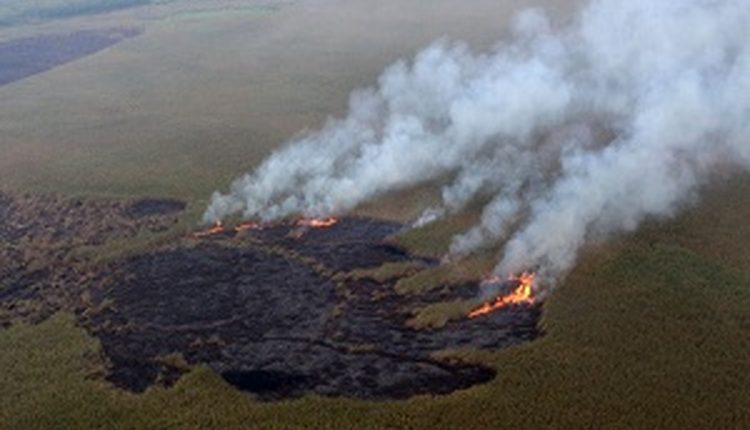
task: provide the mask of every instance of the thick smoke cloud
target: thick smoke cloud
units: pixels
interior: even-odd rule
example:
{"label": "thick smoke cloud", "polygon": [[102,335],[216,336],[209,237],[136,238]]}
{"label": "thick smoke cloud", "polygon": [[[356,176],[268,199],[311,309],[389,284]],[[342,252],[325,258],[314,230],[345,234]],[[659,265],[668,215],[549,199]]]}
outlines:
{"label": "thick smoke cloud", "polygon": [[587,5],[572,25],[554,31],[542,11],[532,10],[517,16],[512,39],[488,53],[473,53],[464,44],[439,41],[419,54],[412,62],[398,62],[383,73],[376,87],[352,94],[348,116],[332,120],[321,130],[294,141],[265,161],[258,169],[234,182],[228,194],[215,193],[203,219],[208,223],[239,212],[245,217],[271,220],[290,215],[320,216],[343,213],[385,192],[446,177],[453,178],[442,192],[442,207],[429,209],[420,224],[461,209],[478,198],[488,201],[478,225],[453,239],[451,254],[463,255],[489,245],[504,244],[496,271],[503,274],[535,267],[548,285],[569,271],[582,244],[614,232],[634,230],[645,217],[672,215],[717,165],[730,164],[750,168],[750,16],[750,0],[596,0]]}

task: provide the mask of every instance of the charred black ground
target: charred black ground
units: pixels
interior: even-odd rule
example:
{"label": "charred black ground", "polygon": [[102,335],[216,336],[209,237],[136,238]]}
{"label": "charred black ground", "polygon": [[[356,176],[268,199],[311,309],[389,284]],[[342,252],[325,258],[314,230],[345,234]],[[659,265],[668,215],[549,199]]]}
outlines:
{"label": "charred black ground", "polygon": [[[535,334],[536,309],[514,308],[479,319],[452,323],[440,330],[420,331],[405,327],[409,309],[441,299],[430,295],[406,298],[395,293],[391,284],[380,284],[370,280],[344,280],[334,275],[356,268],[377,266],[386,262],[413,259],[406,252],[384,243],[385,237],[399,230],[401,225],[366,219],[348,218],[327,229],[303,229],[290,225],[280,225],[263,230],[215,236],[190,246],[181,246],[158,253],[135,257],[111,269],[114,275],[108,286],[98,289],[94,302],[101,310],[91,315],[85,323],[100,339],[113,367],[108,379],[119,386],[139,392],[155,382],[171,380],[180,370],[172,358],[176,352],[189,364],[206,363],[232,384],[266,399],[292,397],[307,393],[375,399],[402,398],[424,393],[445,393],[491,379],[495,372],[485,367],[434,360],[430,354],[447,348],[462,347],[499,348],[534,338]],[[476,285],[466,285],[462,294],[476,294]]]}
{"label": "charred black ground", "polygon": [[[446,393],[493,379],[495,371],[478,365],[433,359],[434,352],[452,348],[500,348],[533,339],[536,335],[537,307],[512,307],[481,318],[451,322],[437,330],[415,330],[405,325],[414,309],[449,298],[474,297],[479,286],[470,283],[449,288],[451,297],[445,297],[446,289],[406,296],[395,293],[392,283],[342,276],[355,268],[376,267],[386,262],[416,261],[424,265],[437,263],[412,256],[384,240],[402,228],[399,224],[360,218],[347,218],[325,229],[302,228],[292,224],[281,224],[261,230],[225,233],[203,239],[185,238],[166,245],[163,249],[109,263],[86,273],[71,265],[47,265],[36,271],[27,271],[28,261],[20,261],[0,289],[0,308],[7,316],[24,317],[34,312],[13,313],[14,306],[60,288],[76,292],[79,298],[63,295],[45,314],[67,305],[76,310],[80,324],[100,339],[109,368],[107,379],[119,387],[139,392],[155,384],[170,385],[194,364],[205,363],[235,386],[268,401],[310,393],[373,399],[402,398],[425,393]],[[61,238],[89,237],[89,241],[117,232],[159,227],[172,221],[168,214],[179,205],[150,200],[90,208],[86,202],[59,202],[43,205],[51,213],[93,214],[109,222],[62,234]],[[19,211],[19,201],[0,195],[0,212]],[[13,244],[4,247],[4,255],[12,255]],[[41,224],[60,222],[57,214]],[[18,213],[8,218],[21,222]],[[25,235],[12,243],[23,243]]]}
{"label": "charred black ground", "polygon": [[0,326],[7,326],[14,320],[21,319],[32,322],[39,322],[58,310],[71,308],[72,304],[77,302],[84,286],[107,275],[93,266],[80,251],[87,248],[92,249],[114,240],[123,240],[134,237],[144,231],[163,231],[178,222],[177,213],[143,216],[135,219],[126,214],[136,202],[107,200],[86,200],[61,198],[53,195],[9,194],[0,193]]}

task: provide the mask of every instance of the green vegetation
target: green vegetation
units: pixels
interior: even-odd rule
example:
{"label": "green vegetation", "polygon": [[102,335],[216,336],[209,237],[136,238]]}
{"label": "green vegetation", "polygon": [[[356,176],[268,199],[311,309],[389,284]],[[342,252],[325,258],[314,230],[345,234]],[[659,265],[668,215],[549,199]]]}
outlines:
{"label": "green vegetation", "polygon": [[488,253],[469,257],[458,261],[433,267],[417,273],[410,277],[401,279],[396,283],[395,287],[398,293],[403,294],[419,294],[440,287],[480,280],[491,272],[496,262],[495,253]]}
{"label": "green vegetation", "polygon": [[393,238],[393,243],[403,247],[415,254],[430,257],[439,258],[445,255],[449,248],[452,237],[457,234],[462,233],[472,226],[475,225],[479,218],[476,211],[469,210],[458,215],[449,217],[439,222],[430,223],[420,228],[412,229]]}
{"label": "green vegetation", "polygon": [[428,329],[437,329],[443,327],[448,321],[464,318],[471,309],[477,306],[477,301],[473,300],[454,300],[452,301],[435,303],[414,311],[414,316],[406,322],[407,326],[417,330]]}
{"label": "green vegetation", "polygon": [[346,275],[352,279],[371,279],[381,283],[388,281],[405,277],[416,273],[423,269],[423,265],[415,262],[408,261],[406,262],[392,262],[386,263],[378,267],[370,269],[357,269]]}
{"label": "green vegetation", "polygon": [[[364,0],[314,6],[285,2],[262,13],[208,13],[224,9],[225,1],[179,0],[165,6],[124,9],[116,13],[45,22],[44,27],[22,26],[0,29],[0,39],[71,32],[85,28],[135,27],[144,29],[143,34],[98,53],[35,76],[0,87],[0,131],[0,189],[96,196],[173,196],[203,207],[214,190],[226,190],[233,179],[253,168],[274,149],[303,130],[317,129],[329,115],[342,115],[352,89],[374,84],[385,66],[399,58],[412,54],[435,38],[445,35],[468,41],[479,48],[495,42],[506,30],[502,20],[515,5],[483,0],[469,8],[460,8],[445,14],[449,0],[404,3],[393,0],[383,1],[377,9]],[[395,200],[406,205],[390,205],[381,201],[369,206],[370,214],[401,212],[397,219],[409,219],[435,194],[408,191]],[[40,2],[13,0],[10,4],[31,8]],[[199,19],[169,19],[200,10]],[[44,0],[56,5],[75,4],[66,0]],[[106,0],[75,0],[104,4]],[[242,2],[225,2],[241,8]],[[378,28],[364,33],[362,28]]]}
{"label": "green vegetation", "polygon": [[196,368],[170,389],[154,388],[139,396],[121,392],[90,376],[101,373],[96,342],[75,326],[72,317],[61,314],[37,326],[18,325],[0,332],[0,403],[0,427],[11,429],[80,428],[148,429],[181,428],[337,429],[342,428],[548,428],[745,428],[750,426],[750,408],[748,360],[750,353],[750,265],[750,228],[745,221],[750,212],[750,178],[741,179],[714,190],[706,202],[676,220],[650,224],[636,234],[589,249],[574,272],[545,302],[543,321],[545,336],[531,343],[500,351],[450,351],[445,354],[486,363],[498,369],[498,378],[487,384],[440,397],[423,396],[404,401],[374,402],[312,397],[277,403],[259,403],[230,387],[206,368]]}

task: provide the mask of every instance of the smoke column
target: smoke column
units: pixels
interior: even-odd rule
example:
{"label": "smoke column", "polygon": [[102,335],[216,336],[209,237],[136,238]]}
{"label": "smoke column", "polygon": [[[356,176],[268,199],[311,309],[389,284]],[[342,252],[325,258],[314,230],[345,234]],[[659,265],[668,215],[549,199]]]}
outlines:
{"label": "smoke column", "polygon": [[535,267],[544,283],[551,285],[571,268],[583,243],[614,232],[634,230],[645,217],[672,215],[717,165],[750,166],[750,0],[594,0],[565,28],[553,29],[542,10],[529,10],[516,17],[512,38],[486,53],[475,53],[463,44],[440,40],[420,53],[411,62],[401,61],[388,68],[373,88],[356,91],[350,98],[348,115],[294,141],[268,158],[257,170],[234,181],[228,194],[215,193],[203,219],[208,223],[239,212],[245,217],[272,220],[291,215],[321,216],[343,213],[385,192],[444,178],[453,178],[442,192],[442,207],[429,209],[425,222],[458,210],[479,197],[487,201],[479,224],[453,239],[451,254],[463,255],[489,245],[504,244],[496,272],[505,274]]}

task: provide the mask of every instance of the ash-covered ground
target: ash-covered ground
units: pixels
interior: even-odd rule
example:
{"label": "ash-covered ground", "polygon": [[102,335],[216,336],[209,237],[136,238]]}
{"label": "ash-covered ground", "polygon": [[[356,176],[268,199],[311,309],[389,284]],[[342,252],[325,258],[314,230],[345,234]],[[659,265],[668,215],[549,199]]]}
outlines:
{"label": "ash-covered ground", "polygon": [[[492,379],[496,370],[476,365],[435,359],[435,352],[455,348],[501,348],[535,338],[538,308],[517,306],[475,319],[452,322],[439,329],[415,330],[405,325],[413,309],[447,299],[444,292],[402,296],[393,291],[394,280],[382,282],[345,276],[351,269],[376,267],[386,262],[413,261],[427,266],[437,262],[417,258],[387,243],[385,239],[402,228],[398,224],[362,218],[346,218],[326,229],[304,229],[291,224],[279,224],[265,229],[220,234],[200,239],[189,237],[171,241],[156,250],[94,266],[73,258],[75,247],[134,235],[143,229],[161,230],[172,224],[185,205],[176,201],[152,199],[123,203],[80,202],[28,197],[0,196],[2,256],[13,263],[4,267],[0,287],[0,315],[5,326],[20,318],[37,322],[60,308],[76,311],[81,325],[100,340],[109,369],[106,378],[118,387],[139,392],[155,384],[170,385],[193,365],[206,364],[232,384],[267,401],[311,393],[372,399],[402,398],[425,393],[446,393]],[[57,251],[37,254],[37,258],[52,261],[37,268],[25,255],[32,244],[38,247],[39,242],[49,241]],[[454,297],[473,298],[478,286],[469,284],[450,289]],[[18,214],[29,211],[28,205],[48,208],[33,224]]]}

